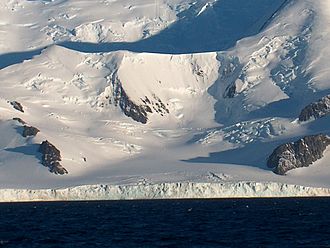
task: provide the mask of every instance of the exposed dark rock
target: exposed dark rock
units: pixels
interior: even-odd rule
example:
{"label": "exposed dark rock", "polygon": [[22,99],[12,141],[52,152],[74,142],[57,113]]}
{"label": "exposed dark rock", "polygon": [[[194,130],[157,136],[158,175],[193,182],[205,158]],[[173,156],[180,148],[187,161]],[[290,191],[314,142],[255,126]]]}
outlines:
{"label": "exposed dark rock", "polygon": [[151,102],[147,96],[146,95],[145,99],[141,99],[144,104],[151,104]]}
{"label": "exposed dark rock", "polygon": [[152,113],[152,109],[147,105],[143,106],[145,107],[145,111],[151,113]]}
{"label": "exposed dark rock", "polygon": [[235,83],[233,84],[228,86],[226,89],[223,97],[226,98],[231,98],[235,97],[236,93],[236,85]]}
{"label": "exposed dark rock", "polygon": [[24,111],[23,107],[20,103],[16,101],[13,101],[9,103],[13,106],[13,108],[19,111],[24,113]]}
{"label": "exposed dark rock", "polygon": [[[114,82],[113,84],[114,92],[113,94],[115,106],[119,106],[122,110],[125,115],[132,118],[134,120],[141,123],[146,124],[148,119],[147,117],[147,113],[146,108],[142,105],[138,105],[131,101],[120,83],[116,83]],[[110,102],[111,104],[111,100],[109,100]]]}
{"label": "exposed dark rock", "polygon": [[62,174],[67,174],[68,172],[59,162],[61,161],[61,157],[60,152],[55,146],[46,140],[42,142],[39,148],[39,152],[42,153],[42,164],[46,167],[48,167],[50,172],[57,174],[64,175]]}
{"label": "exposed dark rock", "polygon": [[277,147],[269,157],[267,162],[267,166],[274,169],[274,173],[281,175],[285,175],[287,171],[297,168],[303,167],[307,167],[319,159],[323,157],[323,154],[328,145],[330,145],[330,138],[322,133],[317,135],[307,136],[295,142],[284,144]]}
{"label": "exposed dark rock", "polygon": [[13,120],[19,122],[19,123],[24,125],[25,123],[26,125],[26,122],[20,118],[16,117],[14,118],[13,119]]}
{"label": "exposed dark rock", "polygon": [[14,118],[13,119],[13,120],[18,122],[19,123],[23,125],[23,129],[22,134],[23,137],[36,136],[39,131],[40,133],[40,130],[38,128],[31,126],[26,125],[26,122],[20,118],[16,117]]}
{"label": "exposed dark rock", "polygon": [[136,104],[132,101],[129,98],[124,90],[122,89],[121,93],[121,97],[116,101],[116,105],[120,105],[119,106],[122,110],[126,116],[130,117],[134,120],[141,123],[146,124],[148,119],[147,116],[147,112],[145,108]]}
{"label": "exposed dark rock", "polygon": [[200,71],[197,71],[196,75],[197,73],[197,75],[202,77],[203,75],[204,77],[204,71],[202,70],[198,70]]}
{"label": "exposed dark rock", "polygon": [[22,132],[23,137],[36,136],[39,131],[40,133],[40,130],[32,126],[30,126],[24,125],[23,128],[23,134]]}
{"label": "exposed dark rock", "polygon": [[150,104],[156,113],[161,114],[159,115],[163,116],[169,113],[169,111],[166,106],[161,100],[162,99],[158,98],[155,94],[151,95],[153,96],[154,101],[150,101]]}
{"label": "exposed dark rock", "polygon": [[157,113],[164,115],[169,112],[164,103],[157,97],[153,94],[154,100],[151,100],[147,97],[141,98],[142,104],[138,104],[133,102],[129,97],[122,86],[118,79],[112,79],[114,80],[112,84],[113,88],[113,99],[109,98],[109,102],[114,104],[115,106],[119,106],[125,115],[140,123],[146,124],[148,119],[148,113],[153,113],[153,109]]}
{"label": "exposed dark rock", "polygon": [[163,116],[169,113],[169,109],[167,109],[168,103],[167,106],[154,94],[152,94],[152,98],[145,96],[144,98],[140,98],[137,102],[132,101],[129,97],[125,90],[120,81],[114,73],[111,80],[111,93],[103,96],[106,100],[99,103],[99,107],[104,107],[109,104],[112,104],[119,107],[125,115],[142,124],[146,124],[148,120],[148,113],[157,113]]}
{"label": "exposed dark rock", "polygon": [[312,118],[317,119],[325,116],[329,114],[330,114],[330,95],[328,95],[319,100],[308,105],[302,110],[299,116],[299,120],[302,121],[307,121],[311,119]]}

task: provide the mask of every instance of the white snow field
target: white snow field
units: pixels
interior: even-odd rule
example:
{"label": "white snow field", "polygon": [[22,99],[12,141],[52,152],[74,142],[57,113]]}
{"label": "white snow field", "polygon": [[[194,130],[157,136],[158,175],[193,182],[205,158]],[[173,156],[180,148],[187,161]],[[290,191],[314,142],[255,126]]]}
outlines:
{"label": "white snow field", "polygon": [[[0,201],[171,198],[196,198],[298,196],[330,195],[330,149],[326,150],[324,157],[309,167],[292,170],[285,176],[276,175],[266,165],[267,158],[278,145],[297,140],[306,135],[322,133],[330,135],[330,116],[306,122],[298,122],[299,113],[308,104],[330,94],[330,0],[74,0],[0,0]],[[64,175],[56,175],[43,166],[38,144],[47,139],[61,151],[61,164],[69,173]],[[34,137],[22,137],[23,124],[12,118],[20,118],[30,126],[37,127],[41,131]],[[22,104],[24,112],[20,112],[11,105],[12,100]]]}

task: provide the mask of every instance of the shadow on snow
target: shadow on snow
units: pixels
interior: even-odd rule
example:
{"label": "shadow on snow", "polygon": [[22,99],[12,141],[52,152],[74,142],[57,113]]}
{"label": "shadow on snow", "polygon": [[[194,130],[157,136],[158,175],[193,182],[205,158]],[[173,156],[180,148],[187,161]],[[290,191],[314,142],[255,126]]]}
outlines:
{"label": "shadow on snow", "polygon": [[[254,0],[253,2],[244,0],[228,0],[224,1],[218,1],[211,6],[207,7],[205,11],[199,14],[200,8],[194,6],[179,15],[179,20],[161,32],[151,37],[139,41],[133,42],[94,43],[66,41],[57,43],[58,45],[81,52],[92,53],[111,52],[121,50],[126,50],[134,52],[146,52],[151,53],[174,54],[199,53],[203,52],[222,51],[234,46],[238,40],[259,33],[269,22],[280,9],[284,7],[288,0]],[[40,54],[43,49],[37,49],[32,51],[9,53],[0,55],[0,69],[31,59],[35,56]]]}
{"label": "shadow on snow", "polygon": [[7,148],[3,150],[10,152],[17,153],[18,153],[31,156],[35,156],[39,161],[41,164],[42,158],[42,154],[38,152],[40,145],[38,144],[28,144],[28,145],[12,148]]}

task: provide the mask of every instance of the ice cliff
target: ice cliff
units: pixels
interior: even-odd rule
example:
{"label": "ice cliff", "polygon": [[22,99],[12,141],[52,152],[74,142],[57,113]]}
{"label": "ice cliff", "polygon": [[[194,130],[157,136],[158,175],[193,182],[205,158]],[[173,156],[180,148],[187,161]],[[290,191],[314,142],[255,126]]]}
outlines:
{"label": "ice cliff", "polygon": [[317,188],[302,186],[268,182],[243,182],[221,183],[205,183],[184,182],[180,183],[166,183],[146,185],[142,184],[138,185],[88,185],[57,189],[38,189],[34,190],[24,189],[0,189],[0,202],[46,201],[88,200],[122,200],[145,199],[166,199],[217,198],[238,198],[269,197],[297,197],[330,196],[330,189],[322,188]]}

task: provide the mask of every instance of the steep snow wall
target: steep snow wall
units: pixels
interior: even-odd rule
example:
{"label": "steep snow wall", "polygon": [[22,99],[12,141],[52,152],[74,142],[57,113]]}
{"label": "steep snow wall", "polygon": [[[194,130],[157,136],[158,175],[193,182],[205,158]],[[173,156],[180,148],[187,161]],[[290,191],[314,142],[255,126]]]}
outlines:
{"label": "steep snow wall", "polygon": [[122,200],[145,199],[181,199],[204,198],[238,198],[271,197],[295,197],[330,196],[330,189],[324,188],[315,188],[302,186],[268,182],[263,183],[253,182],[219,183],[202,183],[185,182],[181,183],[166,183],[147,185],[88,185],[59,189],[40,189],[36,190],[22,189],[0,189],[0,202],[44,201],[88,200]]}

